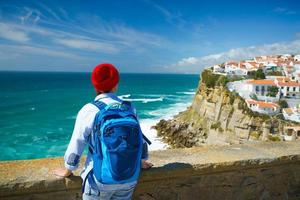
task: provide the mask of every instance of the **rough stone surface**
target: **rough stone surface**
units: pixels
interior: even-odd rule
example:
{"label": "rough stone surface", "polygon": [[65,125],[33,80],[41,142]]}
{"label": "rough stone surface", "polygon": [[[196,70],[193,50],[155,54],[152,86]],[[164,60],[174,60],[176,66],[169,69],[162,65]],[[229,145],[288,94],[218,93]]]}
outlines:
{"label": "rough stone surface", "polygon": [[[141,200],[168,199],[264,199],[291,199],[293,200],[300,199],[300,141],[292,142],[269,142],[254,144],[202,147],[183,149],[176,149],[151,152],[150,157],[155,166],[153,169],[142,172],[141,178],[134,194],[134,199]],[[64,166],[62,158],[50,158],[48,159],[42,159],[22,161],[0,162],[0,199],[6,200],[19,199],[81,199],[81,181],[78,176],[79,170],[70,178],[58,178],[50,174],[52,169]]]}

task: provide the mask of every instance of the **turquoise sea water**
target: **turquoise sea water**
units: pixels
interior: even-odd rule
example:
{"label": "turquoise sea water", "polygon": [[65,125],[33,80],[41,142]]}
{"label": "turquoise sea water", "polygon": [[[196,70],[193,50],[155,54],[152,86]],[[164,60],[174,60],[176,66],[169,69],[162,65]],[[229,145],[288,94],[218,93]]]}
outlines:
{"label": "turquoise sea water", "polygon": [[[0,72],[0,138],[1,142],[0,151],[0,160],[6,160],[27,159],[58,156],[63,156],[71,136],[77,113],[84,104],[92,101],[95,96],[94,90],[90,82],[90,73],[72,73],[18,72]],[[156,149],[163,148],[161,142],[156,139],[155,131],[149,129],[161,118],[168,118],[189,106],[198,83],[199,79],[199,75],[178,75],[156,74],[121,74],[121,80],[117,94],[122,98],[132,101],[136,108],[142,124],[143,130],[155,142],[150,149]]]}

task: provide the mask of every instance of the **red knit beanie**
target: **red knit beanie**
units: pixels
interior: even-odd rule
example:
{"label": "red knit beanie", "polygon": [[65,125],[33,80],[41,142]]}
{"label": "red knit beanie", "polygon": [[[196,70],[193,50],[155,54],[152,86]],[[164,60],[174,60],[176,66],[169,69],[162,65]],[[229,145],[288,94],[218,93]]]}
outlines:
{"label": "red knit beanie", "polygon": [[96,66],[93,71],[91,77],[92,84],[93,84],[97,92],[108,92],[110,91],[118,84],[119,80],[119,73],[117,69],[111,64],[107,63],[103,63]]}

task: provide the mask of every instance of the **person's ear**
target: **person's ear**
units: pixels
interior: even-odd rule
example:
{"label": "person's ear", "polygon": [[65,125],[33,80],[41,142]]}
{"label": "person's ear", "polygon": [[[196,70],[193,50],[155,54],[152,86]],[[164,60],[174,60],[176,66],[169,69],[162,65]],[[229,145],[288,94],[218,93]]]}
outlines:
{"label": "person's ear", "polygon": [[112,90],[112,92],[116,92],[118,88],[118,83]]}

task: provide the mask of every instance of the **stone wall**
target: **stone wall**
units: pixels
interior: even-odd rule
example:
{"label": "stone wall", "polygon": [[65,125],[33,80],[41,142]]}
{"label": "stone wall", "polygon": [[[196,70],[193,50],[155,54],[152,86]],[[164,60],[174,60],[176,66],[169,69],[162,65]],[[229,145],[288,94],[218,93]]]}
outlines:
{"label": "stone wall", "polygon": [[[177,149],[151,152],[150,157],[155,166],[151,170],[143,171],[138,185],[134,194],[134,199],[147,200],[162,199],[223,199],[221,200],[230,199],[265,199],[300,199],[300,141],[292,142],[271,142],[252,144],[246,144],[242,145],[201,147],[185,149]],[[0,199],[5,200],[21,199],[25,200],[30,199],[81,199],[81,181],[78,176],[79,170],[75,172],[75,175],[69,178],[58,178],[50,174],[51,170],[63,166],[63,162],[62,158],[49,158],[43,159],[20,161],[4,162],[0,162]]]}

